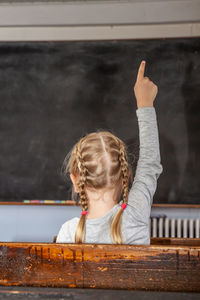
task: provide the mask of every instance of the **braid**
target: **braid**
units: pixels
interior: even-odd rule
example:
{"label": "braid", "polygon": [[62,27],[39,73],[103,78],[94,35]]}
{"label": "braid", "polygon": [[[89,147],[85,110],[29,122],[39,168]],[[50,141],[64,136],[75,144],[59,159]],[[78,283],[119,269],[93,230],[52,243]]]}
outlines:
{"label": "braid", "polygon": [[122,175],[123,192],[123,203],[125,203],[126,204],[128,200],[128,164],[123,143],[120,140],[120,153],[119,158],[121,167]]}
{"label": "braid", "polygon": [[[88,202],[87,197],[85,191],[85,184],[87,177],[87,170],[84,163],[79,146],[80,146],[80,142],[79,144],[76,148],[76,154],[77,164],[79,171],[79,184],[78,182],[80,197],[80,201],[83,211],[87,211],[88,209]],[[78,243],[83,243],[85,235],[85,223],[86,215],[81,215],[81,217],[77,226],[75,237],[75,242]]]}
{"label": "braid", "polygon": [[87,170],[85,166],[84,162],[82,158],[81,153],[78,147],[77,148],[76,152],[77,158],[77,163],[79,171],[80,172],[79,175],[80,176],[78,186],[79,186],[80,194],[80,199],[81,205],[84,211],[87,211],[88,207],[88,203],[87,198],[85,191],[85,185],[87,173]]}
{"label": "braid", "polygon": [[[119,157],[120,165],[122,176],[123,196],[123,203],[126,204],[128,200],[128,170],[129,172],[127,157],[125,150],[124,144],[119,140]],[[124,209],[121,207],[115,215],[112,222],[111,227],[111,234],[113,241],[117,244],[121,244],[122,242],[122,214]]]}

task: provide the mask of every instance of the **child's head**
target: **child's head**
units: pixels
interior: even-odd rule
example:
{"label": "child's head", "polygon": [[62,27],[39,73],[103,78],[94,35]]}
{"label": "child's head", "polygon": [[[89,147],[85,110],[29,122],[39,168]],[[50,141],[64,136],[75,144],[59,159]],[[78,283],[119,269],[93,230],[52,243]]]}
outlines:
{"label": "child's head", "polygon": [[[98,190],[115,188],[118,193],[118,197],[115,198],[117,203],[120,199],[121,193],[123,189],[123,203],[127,203],[129,181],[129,177],[131,170],[128,163],[128,159],[125,145],[122,141],[111,133],[104,131],[91,133],[79,140],[75,145],[72,150],[67,156],[64,162],[64,173],[67,174],[68,172],[77,178],[78,183],[77,184],[80,197],[80,203],[84,212],[88,210],[88,201],[86,193],[87,188]],[[112,238],[115,243],[122,243],[121,230],[121,218],[123,210],[121,207],[112,220],[111,233]],[[86,214],[83,213],[81,217],[76,231],[75,242],[80,243],[84,242],[85,222]]]}

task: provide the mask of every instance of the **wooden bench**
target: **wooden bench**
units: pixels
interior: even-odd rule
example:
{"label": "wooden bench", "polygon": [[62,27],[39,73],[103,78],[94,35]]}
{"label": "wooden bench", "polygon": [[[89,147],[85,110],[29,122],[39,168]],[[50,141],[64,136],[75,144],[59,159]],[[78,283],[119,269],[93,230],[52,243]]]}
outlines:
{"label": "wooden bench", "polygon": [[53,287],[93,288],[147,290],[156,291],[167,291],[200,292],[200,239],[187,240],[184,245],[184,239],[167,239],[152,239],[152,244],[148,246],[124,245],[101,245],[87,244],[79,245],[75,244],[35,243],[0,243],[0,285],[9,286],[30,286]]}

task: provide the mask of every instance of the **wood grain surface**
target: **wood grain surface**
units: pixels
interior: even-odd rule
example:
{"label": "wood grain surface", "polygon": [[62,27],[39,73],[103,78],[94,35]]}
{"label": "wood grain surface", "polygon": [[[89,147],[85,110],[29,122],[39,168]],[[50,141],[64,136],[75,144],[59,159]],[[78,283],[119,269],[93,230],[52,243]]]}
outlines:
{"label": "wood grain surface", "polygon": [[129,299],[134,300],[170,300],[199,300],[199,293],[172,292],[148,291],[123,290],[93,289],[89,289],[85,288],[81,289],[77,288],[57,288],[37,287],[5,286],[0,286],[0,300],[25,300],[30,299],[65,300],[108,300],[112,299],[119,300],[125,300]]}
{"label": "wood grain surface", "polygon": [[85,244],[81,245],[73,244],[49,244],[27,243],[0,243],[0,285],[9,286],[15,285],[23,286],[58,287],[83,288],[124,289],[140,290],[165,291],[200,292],[200,245],[193,246],[163,245],[138,246],[134,245],[103,245]]}

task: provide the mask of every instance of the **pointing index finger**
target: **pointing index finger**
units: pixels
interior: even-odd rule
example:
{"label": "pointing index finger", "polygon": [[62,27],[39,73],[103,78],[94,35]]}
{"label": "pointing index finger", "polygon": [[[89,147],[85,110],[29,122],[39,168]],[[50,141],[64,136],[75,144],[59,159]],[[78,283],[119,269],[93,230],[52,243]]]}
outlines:
{"label": "pointing index finger", "polygon": [[138,70],[137,79],[137,81],[143,79],[144,77],[146,62],[144,61],[142,61]]}

